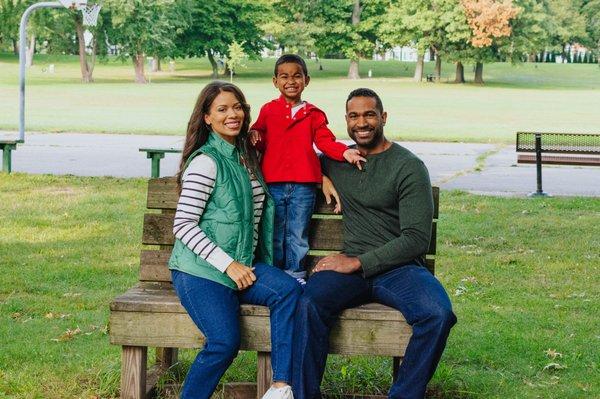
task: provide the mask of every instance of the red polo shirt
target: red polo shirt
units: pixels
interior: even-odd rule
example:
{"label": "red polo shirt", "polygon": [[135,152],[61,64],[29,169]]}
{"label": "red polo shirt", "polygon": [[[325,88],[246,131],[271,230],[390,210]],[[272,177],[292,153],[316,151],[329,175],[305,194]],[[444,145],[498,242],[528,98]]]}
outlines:
{"label": "red polo shirt", "polygon": [[291,112],[292,106],[286,102],[284,96],[280,97],[265,104],[261,109],[257,120],[250,128],[260,132],[262,140],[257,143],[256,148],[263,153],[261,161],[261,166],[264,178],[267,183],[285,182],[308,183],[321,183],[322,179],[319,159],[313,148],[313,144],[328,157],[338,161],[344,161],[343,154],[348,148],[345,144],[336,141],[335,136],[327,126],[328,122],[325,113],[312,104],[305,102],[305,106],[292,117]]}

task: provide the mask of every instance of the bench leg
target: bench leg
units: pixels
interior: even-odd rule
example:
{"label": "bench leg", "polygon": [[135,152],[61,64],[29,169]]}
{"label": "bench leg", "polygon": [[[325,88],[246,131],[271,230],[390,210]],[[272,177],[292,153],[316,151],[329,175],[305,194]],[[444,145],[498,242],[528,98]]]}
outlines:
{"label": "bench leg", "polygon": [[271,363],[270,352],[257,352],[257,399],[260,399],[266,392],[270,388],[272,380],[272,372]]}
{"label": "bench leg", "polygon": [[178,348],[156,348],[156,363],[166,370],[178,361]]}
{"label": "bench leg", "polygon": [[9,145],[3,145],[2,148],[3,158],[2,167],[2,171],[10,174],[12,170],[12,156],[11,152],[16,148],[16,146],[8,144]]}
{"label": "bench leg", "polygon": [[148,153],[147,158],[151,158],[151,177],[154,178],[159,178],[160,176],[160,162],[164,157],[164,153]]}
{"label": "bench leg", "polygon": [[122,346],[122,353],[121,380],[121,399],[145,399],[146,393],[147,354],[147,347],[127,346]]}
{"label": "bench leg", "polygon": [[393,369],[392,374],[393,372],[392,379],[393,383],[395,383],[398,377],[398,373],[402,357],[393,357]]}

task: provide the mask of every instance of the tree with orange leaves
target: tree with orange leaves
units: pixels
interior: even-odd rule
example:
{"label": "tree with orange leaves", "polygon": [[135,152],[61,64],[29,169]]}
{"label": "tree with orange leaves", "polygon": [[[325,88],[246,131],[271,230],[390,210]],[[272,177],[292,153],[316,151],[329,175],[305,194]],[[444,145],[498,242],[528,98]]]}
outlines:
{"label": "tree with orange leaves", "polygon": [[[470,42],[473,47],[477,49],[484,49],[492,46],[495,40],[511,36],[512,31],[511,22],[521,12],[521,8],[513,6],[513,0],[461,0],[461,5],[463,8],[469,26],[472,32]],[[475,78],[475,83],[483,83],[483,62],[479,59],[476,63]]]}

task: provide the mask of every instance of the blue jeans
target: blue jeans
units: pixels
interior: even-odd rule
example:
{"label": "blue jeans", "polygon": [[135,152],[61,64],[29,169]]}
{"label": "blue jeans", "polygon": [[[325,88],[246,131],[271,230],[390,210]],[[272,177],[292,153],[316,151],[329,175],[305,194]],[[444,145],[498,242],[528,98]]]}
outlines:
{"label": "blue jeans", "polygon": [[426,268],[416,265],[406,265],[380,275],[366,279],[359,273],[347,275],[331,271],[316,272],[308,281],[298,304],[295,320],[295,336],[293,350],[293,361],[292,384],[295,399],[311,399],[320,397],[320,383],[324,373],[328,350],[330,329],[340,312],[347,308],[370,302],[378,302],[399,310],[414,330],[406,350],[404,359],[399,369],[397,379],[389,391],[389,398],[424,398],[427,383],[433,375],[445,346],[450,329],[456,322],[449,298],[438,280]]}
{"label": "blue jeans", "polygon": [[308,232],[311,218],[314,209],[316,194],[316,186],[312,183],[271,183],[268,188],[275,204],[274,249],[274,265],[282,269],[294,277],[306,278],[305,259],[309,249],[308,240]]}
{"label": "blue jeans", "polygon": [[259,263],[254,265],[257,279],[253,285],[242,291],[235,291],[221,284],[185,273],[173,270],[172,277],[175,290],[182,304],[196,325],[205,337],[205,344],[194,361],[184,382],[181,399],[210,398],[221,378],[238,353],[240,342],[239,307],[241,303],[255,304],[268,306],[270,310],[273,380],[291,382],[291,359],[294,313],[301,289],[295,280],[277,268]]}

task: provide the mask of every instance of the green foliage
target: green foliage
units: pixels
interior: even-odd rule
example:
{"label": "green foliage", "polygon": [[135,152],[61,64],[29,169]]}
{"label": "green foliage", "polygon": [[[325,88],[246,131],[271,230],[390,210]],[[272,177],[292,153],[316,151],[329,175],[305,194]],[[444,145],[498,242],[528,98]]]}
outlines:
{"label": "green foliage", "polygon": [[109,40],[113,43],[117,44],[120,50],[120,54],[123,58],[140,54],[145,54],[166,56],[175,53],[175,45],[174,36],[183,28],[182,15],[183,11],[179,7],[182,1],[174,0],[106,0],[105,6],[110,10],[112,26],[107,29]]}
{"label": "green foliage", "polygon": [[244,52],[243,43],[241,44],[235,41],[229,45],[228,48],[227,65],[230,71],[230,80],[233,81],[233,76],[237,70],[241,67],[245,67],[244,61],[247,57],[246,53]]}
{"label": "green foliage", "polygon": [[[378,37],[378,27],[381,18],[385,13],[387,6],[386,1],[380,0],[361,1],[357,0],[319,0],[313,10],[314,14],[310,16],[315,26],[313,35],[318,54],[325,56],[329,55],[338,56],[356,61],[362,58],[371,57],[376,48],[376,44]],[[357,24],[353,24],[352,18],[355,2],[358,3],[359,16]]]}
{"label": "green foliage", "polygon": [[245,53],[252,59],[259,59],[260,52],[268,44],[263,37],[262,26],[268,19],[271,14],[270,9],[265,1],[239,0],[220,1],[216,0],[186,0],[187,18],[187,26],[176,36],[177,54],[181,56],[198,57],[210,56],[213,63],[213,69],[215,73],[217,68],[214,57],[227,55],[231,44],[236,41],[241,44]]}
{"label": "green foliage", "polygon": [[0,48],[8,49],[10,47],[12,51],[14,49],[13,45],[18,43],[19,29],[19,25],[21,16],[27,7],[28,6],[28,2],[24,0],[0,0]]}

